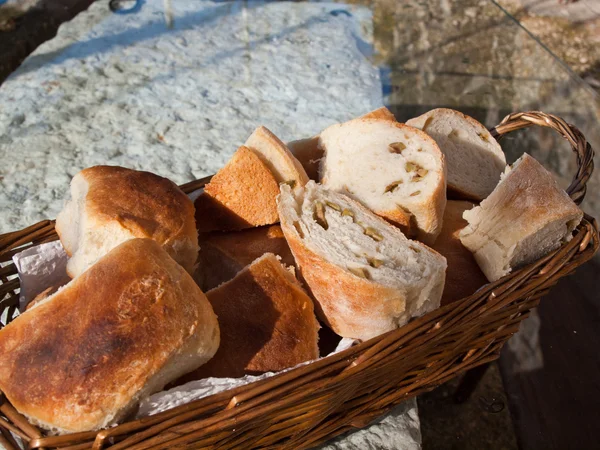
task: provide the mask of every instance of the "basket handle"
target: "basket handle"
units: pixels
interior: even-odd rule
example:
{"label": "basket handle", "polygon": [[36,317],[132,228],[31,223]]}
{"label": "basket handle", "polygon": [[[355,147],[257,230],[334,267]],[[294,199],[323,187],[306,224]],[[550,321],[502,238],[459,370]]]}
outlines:
{"label": "basket handle", "polygon": [[531,111],[529,112],[513,113],[506,116],[500,124],[490,130],[493,137],[497,139],[513,131],[535,125],[553,129],[563,136],[569,143],[576,156],[578,168],[572,182],[566,191],[573,201],[578,205],[582,202],[585,196],[587,188],[587,183],[594,169],[594,151],[581,132],[575,126],[567,124],[563,119],[554,115],[545,113],[538,111]]}

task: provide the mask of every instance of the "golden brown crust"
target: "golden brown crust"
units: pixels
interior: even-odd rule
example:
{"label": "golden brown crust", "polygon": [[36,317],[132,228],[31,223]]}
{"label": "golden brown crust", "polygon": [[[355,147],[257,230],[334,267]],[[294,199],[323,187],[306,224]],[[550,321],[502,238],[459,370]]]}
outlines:
{"label": "golden brown crust", "polygon": [[278,371],[319,357],[319,352],[317,343],[319,326],[314,313],[312,301],[294,278],[277,260],[273,254],[266,254],[239,273],[235,278],[208,292],[207,296],[218,318],[221,332],[221,345],[216,355],[205,365],[178,380],[177,384],[207,377],[240,377],[247,374],[258,374],[270,371]]}
{"label": "golden brown crust", "polygon": [[441,301],[441,306],[471,295],[488,281],[477,264],[471,252],[462,245],[459,238],[459,232],[467,225],[467,221],[461,216],[464,211],[472,209],[475,205],[467,201],[447,201],[442,230],[432,248],[447,258],[448,268],[446,274],[446,281]]}
{"label": "golden brown crust", "polygon": [[80,171],[89,185],[86,200],[86,209],[89,215],[94,217],[97,223],[116,221],[136,237],[152,239],[163,246],[172,241],[196,235],[195,224],[193,219],[194,211],[193,203],[172,181],[149,172],[138,171],[112,166],[96,166]]}
{"label": "golden brown crust", "polygon": [[49,424],[60,429],[73,432],[97,429],[110,414],[126,406],[146,384],[193,335],[216,329],[216,319],[204,295],[189,276],[156,242],[146,239],[133,239],[121,244],[50,299],[20,316],[0,331],[0,388],[19,411],[41,423]]}
{"label": "golden brown crust", "polygon": [[228,163],[218,172],[204,188],[204,193],[200,195],[194,204],[196,208],[196,224],[199,232],[238,230],[252,227],[272,224],[279,221],[276,206],[276,197],[279,192],[279,184],[270,170],[253,151],[243,145],[236,152]]}
{"label": "golden brown crust", "polygon": [[274,225],[235,232],[221,233],[215,232],[205,236],[201,243],[200,260],[194,278],[205,292],[216,287],[222,283],[231,279],[245,267],[264,254],[271,253],[281,257],[281,262],[288,266],[294,266],[295,262],[279,225]]}
{"label": "golden brown crust", "polygon": [[[274,134],[264,126],[259,126],[249,138],[245,145],[250,148],[257,151],[257,154],[265,164],[269,167],[279,183],[286,182],[295,181],[297,186],[303,186],[307,183],[309,179],[302,165],[283,142]],[[258,149],[258,147],[267,146],[272,150],[272,156],[276,155],[278,160],[284,164],[278,164]],[[278,167],[289,172],[287,176],[280,175]]]}

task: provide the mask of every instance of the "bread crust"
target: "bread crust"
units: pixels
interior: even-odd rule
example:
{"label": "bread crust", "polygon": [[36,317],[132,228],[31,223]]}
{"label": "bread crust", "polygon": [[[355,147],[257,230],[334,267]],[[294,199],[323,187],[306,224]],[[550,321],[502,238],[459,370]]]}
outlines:
{"label": "bread crust", "polygon": [[[151,239],[157,242],[191,274],[197,257],[198,247],[197,233],[194,220],[194,206],[190,199],[172,181],[149,172],[138,171],[115,166],[95,166],[81,171],[75,177],[83,178],[88,185],[88,189],[84,204],[85,212],[80,212],[87,216],[90,230],[116,224],[134,237]],[[73,225],[69,220],[62,220],[60,213],[56,223],[56,231],[70,257],[74,251],[63,237]],[[73,278],[74,273],[68,273]]]}
{"label": "bread crust", "polygon": [[[279,138],[264,126],[259,126],[246,141],[245,146],[255,151],[256,153],[272,172],[277,179],[278,183],[295,181],[297,187],[303,186],[307,183],[309,179],[302,165]],[[268,147],[271,151],[271,155],[276,156],[279,163],[278,165],[273,157],[269,158],[262,150],[263,146]],[[289,174],[287,175],[281,174],[281,167]]]}
{"label": "bread crust", "polygon": [[[61,290],[17,318],[0,331],[0,388],[15,407],[34,423],[61,433],[96,430],[122,419],[135,405],[140,397],[161,389],[164,384],[182,374],[180,364],[191,370],[203,363],[215,353],[219,343],[218,324],[209,302],[187,273],[152,239],[132,239],[121,244]],[[173,361],[184,356],[178,363],[178,367],[172,367]]]}
{"label": "bread crust", "polygon": [[447,259],[448,269],[446,275],[446,280],[441,301],[442,306],[471,295],[488,282],[485,276],[479,267],[470,251],[460,242],[459,233],[468,223],[462,216],[463,212],[472,209],[475,205],[468,201],[449,200],[446,206],[443,219],[443,226],[441,232],[432,248]]}
{"label": "bread crust", "polygon": [[196,225],[199,232],[203,233],[217,230],[228,231],[273,224],[279,221],[276,206],[276,197],[279,191],[279,184],[272,172],[256,153],[245,146],[241,146],[226,165],[217,173],[205,187],[203,192],[194,203],[196,210]]}
{"label": "bread crust", "polygon": [[219,233],[210,233],[202,238],[198,266],[195,273],[194,278],[205,292],[216,287],[232,278],[245,267],[264,254],[271,253],[281,257],[281,262],[287,266],[294,266],[295,262],[279,225],[260,227],[237,232]]}
{"label": "bread crust", "polygon": [[319,351],[317,343],[319,326],[315,316],[312,302],[293,275],[280,264],[275,255],[269,253],[262,256],[240,272],[231,280],[208,292],[207,296],[218,318],[221,331],[221,346],[213,359],[196,371],[183,377],[178,383],[209,377],[239,377],[249,374],[258,374],[270,371],[279,371],[319,357]]}

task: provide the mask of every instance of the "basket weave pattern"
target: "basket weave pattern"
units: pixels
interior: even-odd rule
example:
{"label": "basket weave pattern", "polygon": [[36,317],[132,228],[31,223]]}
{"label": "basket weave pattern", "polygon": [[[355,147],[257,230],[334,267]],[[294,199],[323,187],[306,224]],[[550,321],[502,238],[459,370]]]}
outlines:
{"label": "basket weave pattern", "polygon": [[[495,282],[487,285],[471,296],[432,312],[399,329],[382,335],[335,355],[267,379],[217,394],[140,420],[128,422],[108,430],[51,437],[46,437],[15,410],[5,398],[0,397],[0,443],[9,449],[17,445],[7,431],[13,431],[33,448],[92,449],[151,449],[217,447],[222,449],[245,448],[272,448],[295,449],[310,448],[349,430],[363,427],[401,402],[432,389],[469,369],[498,358],[501,347],[519,328],[519,323],[560,278],[569,274],[593,256],[599,245],[597,220],[585,215],[572,240],[555,251]],[[558,117],[538,112],[510,114],[490,132],[498,138],[509,132],[534,125],[552,128],[565,137],[572,147],[577,159],[578,170],[567,192],[578,205],[584,199],[587,182],[593,170],[593,151],[581,133]],[[13,255],[31,246],[57,239],[53,221],[44,221],[19,231],[0,236],[0,262],[9,262]],[[11,320],[17,312],[19,283],[15,266],[11,263],[0,268],[0,312],[5,311]],[[210,177],[181,186],[185,192],[192,192],[209,181]]]}

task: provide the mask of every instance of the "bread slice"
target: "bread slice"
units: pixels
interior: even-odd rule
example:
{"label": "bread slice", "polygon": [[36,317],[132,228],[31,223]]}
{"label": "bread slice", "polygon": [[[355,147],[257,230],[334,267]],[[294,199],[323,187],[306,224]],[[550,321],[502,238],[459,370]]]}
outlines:
{"label": "bread slice", "polygon": [[434,242],[442,227],[442,217],[446,201],[446,169],[443,155],[434,140],[421,131],[403,124],[379,119],[357,119],[329,127],[320,134],[319,144],[326,152],[321,164],[322,184],[333,190],[347,193],[379,215],[398,226],[409,236],[415,236],[420,240],[429,244]]}
{"label": "bread slice", "polygon": [[278,222],[278,218],[275,199],[279,192],[278,181],[269,168],[257,154],[245,146],[241,146],[226,165],[213,176],[211,180],[204,188],[204,192],[195,200],[194,205],[196,209],[196,225],[199,232],[238,230],[257,226],[268,225]]}
{"label": "bread slice", "polygon": [[317,313],[336,333],[344,337],[368,339],[401,326],[413,317],[419,316],[438,307],[444,284],[446,259],[421,243],[407,239],[402,232],[347,196],[324,188],[311,181],[301,190],[295,193],[282,184],[278,205],[282,229],[303,277],[317,302]]}
{"label": "bread slice", "polygon": [[468,296],[476,292],[479,288],[487,283],[487,279],[477,264],[472,254],[460,241],[459,233],[468,224],[462,217],[463,212],[472,209],[475,205],[468,201],[448,200],[443,217],[443,226],[441,232],[432,248],[446,258],[448,266],[443,294],[441,301],[442,306]]}
{"label": "bread slice", "polygon": [[293,187],[305,185],[308,181],[308,177],[300,162],[295,158],[285,144],[264,126],[260,126],[251,134],[244,145],[253,150],[271,171],[279,183],[286,183]]}
{"label": "bread slice", "polygon": [[478,206],[462,214],[469,224],[460,233],[461,242],[473,253],[477,262],[489,281],[494,281],[508,274],[514,269],[535,261],[558,247],[564,242],[571,239],[572,232],[582,219],[583,213],[559,186],[553,176],[537,161],[525,153],[512,167],[508,167],[500,182],[491,194]]}
{"label": "bread slice", "polygon": [[85,272],[54,294],[39,302],[0,331],[0,389],[15,407],[34,424],[56,433],[70,433],[101,429],[116,423],[128,415],[142,398],[162,389],[167,383],[200,366],[214,355],[219,345],[219,331],[217,319],[206,297],[190,277],[155,241],[147,239],[131,239],[116,247]]}
{"label": "bread slice", "polygon": [[245,267],[261,256],[267,253],[272,253],[281,258],[281,262],[287,266],[293,266],[295,262],[281,229],[277,224],[272,226],[260,227],[237,232],[219,233],[211,233],[202,239],[199,261],[194,278],[204,292],[214,288],[231,279]]}
{"label": "bread slice", "polygon": [[489,195],[498,183],[506,165],[505,156],[500,146],[483,125],[474,119],[460,112],[449,109],[440,108],[428,112],[416,118],[408,120],[406,124],[423,130],[435,140],[446,157],[448,190],[453,191],[461,197],[480,201]]}
{"label": "bread slice", "polygon": [[[319,138],[319,134],[310,138],[302,139],[288,142],[287,145],[291,152],[302,165],[310,179],[317,181],[319,180],[319,171],[320,161],[323,156],[323,150],[318,146]],[[360,117],[366,119],[381,119],[396,122],[394,115],[385,107],[381,107],[366,114]]]}
{"label": "bread slice", "polygon": [[178,383],[209,377],[239,377],[249,374],[258,374],[270,371],[279,371],[319,357],[319,352],[317,343],[319,326],[315,316],[312,301],[303,290],[293,275],[281,265],[275,255],[268,253],[259,258],[240,272],[231,280],[208,292],[207,296],[218,318],[221,334],[221,344],[217,353],[211,361],[194,372],[183,377]]}
{"label": "bread slice", "polygon": [[62,244],[70,258],[67,265],[67,272],[70,277],[76,277],[87,269],[96,261],[118,245],[131,238],[149,238],[156,241],[181,265],[192,274],[198,252],[198,241],[194,218],[194,206],[190,199],[171,181],[155,174],[113,166],[96,166],[82,170],[73,177],[70,189],[71,199],[67,201],[56,221],[56,229]]}

